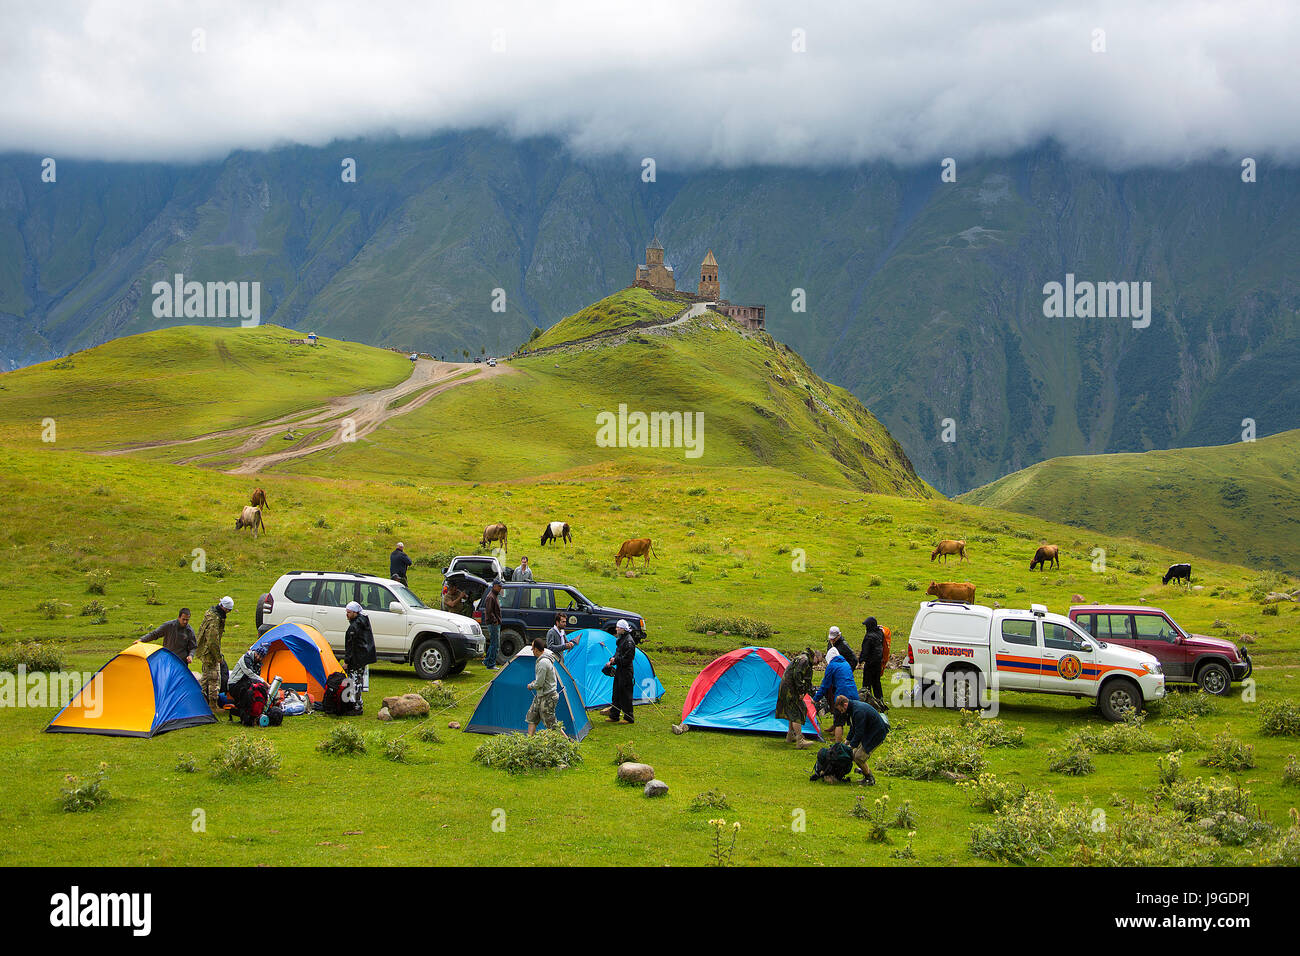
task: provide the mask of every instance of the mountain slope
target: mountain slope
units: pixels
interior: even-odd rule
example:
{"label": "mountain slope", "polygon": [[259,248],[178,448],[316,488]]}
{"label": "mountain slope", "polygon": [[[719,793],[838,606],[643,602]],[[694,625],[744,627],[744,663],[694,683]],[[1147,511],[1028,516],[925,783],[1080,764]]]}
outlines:
{"label": "mountain slope", "polygon": [[1143,453],[1061,458],[1043,462],[960,496],[965,503],[1009,510],[1106,532],[1150,539],[1193,554],[1251,566],[1295,572],[1300,566],[1300,429],[1251,442]]}
{"label": "mountain slope", "polygon": [[[1300,360],[1299,291],[1287,265],[1300,259],[1300,173],[1261,165],[1258,183],[1242,184],[1236,163],[1114,172],[1065,161],[1054,148],[960,165],[957,183],[940,183],[937,170],[874,165],[835,170],[752,169],[688,172],[661,169],[656,183],[643,183],[638,163],[576,160],[548,139],[514,142],[478,131],[419,141],[359,142],[234,154],[221,162],[190,166],[61,162],[58,184],[40,183],[36,157],[0,156],[0,364],[24,364],[115,337],[181,321],[153,317],[151,284],[182,272],[189,280],[262,282],[262,321],[380,344],[416,347],[437,354],[503,352],[630,280],[648,238],[658,233],[683,288],[694,289],[700,261],[711,247],[720,262],[723,295],[738,302],[767,304],[769,330],[803,354],[817,373],[850,389],[880,416],[930,483],[951,494],[1052,456],[1207,444],[1231,438],[1247,415],[1268,435],[1300,422],[1300,384],[1290,372]],[[1153,305],[1150,328],[1134,330],[1126,319],[1046,319],[1042,286],[1069,273],[1087,281],[1151,281]],[[340,157],[357,158],[358,182],[340,182]],[[939,440],[947,418],[956,426],[956,442]],[[797,289],[803,291],[807,311],[792,311]]]}

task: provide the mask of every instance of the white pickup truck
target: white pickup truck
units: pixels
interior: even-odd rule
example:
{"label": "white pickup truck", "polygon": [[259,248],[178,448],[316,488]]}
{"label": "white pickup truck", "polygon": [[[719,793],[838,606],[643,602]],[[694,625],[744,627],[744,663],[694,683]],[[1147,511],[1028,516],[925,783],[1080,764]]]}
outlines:
{"label": "white pickup truck", "polygon": [[1165,678],[1158,660],[1151,654],[1098,640],[1084,632],[1067,617],[1049,613],[1044,605],[1033,604],[1030,610],[1000,609],[935,600],[920,605],[910,633],[905,671],[926,687],[941,684],[945,706],[980,708],[985,690],[1038,692],[1094,699],[1107,720],[1118,721],[1147,702],[1165,697]]}

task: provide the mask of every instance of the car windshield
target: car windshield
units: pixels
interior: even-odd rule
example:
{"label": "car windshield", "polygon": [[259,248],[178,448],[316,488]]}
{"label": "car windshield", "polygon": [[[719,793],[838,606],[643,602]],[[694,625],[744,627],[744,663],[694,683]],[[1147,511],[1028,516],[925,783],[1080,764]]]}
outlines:
{"label": "car windshield", "polygon": [[587,599],[579,592],[573,588],[569,588],[564,592],[571,598],[570,610],[577,606],[594,606],[592,602]]}
{"label": "car windshield", "polygon": [[395,591],[399,598],[413,608],[426,608],[426,605],[408,588],[396,582],[387,582],[385,583]]}

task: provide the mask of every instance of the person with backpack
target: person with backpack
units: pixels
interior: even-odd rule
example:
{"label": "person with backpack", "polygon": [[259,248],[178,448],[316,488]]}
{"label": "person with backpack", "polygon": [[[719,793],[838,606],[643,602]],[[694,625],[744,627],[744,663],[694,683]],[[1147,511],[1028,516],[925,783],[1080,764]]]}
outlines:
{"label": "person with backpack", "polygon": [[875,779],[867,763],[867,757],[885,740],[890,728],[888,719],[867,702],[849,699],[845,695],[835,698],[835,710],[845,716],[849,729],[847,744],[852,748],[853,761],[864,775],[863,784],[870,786],[875,784]]}
{"label": "person with backpack", "polygon": [[241,656],[229,673],[227,695],[245,726],[251,726],[265,709],[267,684],[262,678],[260,671],[265,654],[265,649],[255,645]]}
{"label": "person with backpack", "polygon": [[[832,643],[826,655],[826,668],[822,682],[813,695],[814,703],[819,703],[824,699],[829,703],[836,701],[841,697],[855,701],[859,700],[858,689],[854,681],[854,671]],[[833,707],[833,734],[836,742],[843,741],[848,717]]]}
{"label": "person with backpack", "polygon": [[225,596],[205,612],[197,637],[197,653],[202,666],[201,685],[205,697],[210,705],[215,709],[219,708],[218,697],[220,692],[222,655],[221,644],[227,615],[234,607],[233,597]]}
{"label": "person with backpack", "polygon": [[863,667],[863,690],[874,697],[874,702],[879,710],[887,710],[881,682],[885,659],[885,635],[883,629],[879,627],[876,618],[869,616],[864,621],[865,633],[859,657]]}
{"label": "person with backpack", "polygon": [[349,624],[345,636],[345,649],[344,666],[352,683],[351,689],[352,700],[356,705],[357,713],[361,708],[361,698],[368,666],[377,660],[373,634],[370,623],[359,602],[354,601],[347,603],[345,611]]}
{"label": "person with backpack", "polygon": [[559,684],[557,672],[553,657],[548,651],[546,639],[539,637],[532,641],[532,652],[535,658],[535,679],[526,686],[535,693],[526,716],[527,736],[533,736],[539,723],[548,731],[557,727],[556,710],[559,694]]}
{"label": "person with backpack", "polygon": [[812,681],[814,652],[809,648],[793,658],[782,675],[778,690],[775,717],[787,721],[788,727],[786,741],[793,744],[796,749],[805,749],[813,745],[802,734],[802,725],[809,718],[805,698],[812,693]]}

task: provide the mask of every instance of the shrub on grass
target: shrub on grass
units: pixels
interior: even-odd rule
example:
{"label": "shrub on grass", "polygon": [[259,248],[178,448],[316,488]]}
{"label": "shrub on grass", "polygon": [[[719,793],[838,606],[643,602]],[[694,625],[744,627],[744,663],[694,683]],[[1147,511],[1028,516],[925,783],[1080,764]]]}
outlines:
{"label": "shrub on grass", "polygon": [[869,807],[866,803],[864,796],[858,795],[850,811],[850,815],[867,823],[865,838],[868,842],[881,843],[889,843],[888,832],[892,822],[889,812],[889,796],[885,795],[875,800]]}
{"label": "shrub on grass", "polygon": [[1171,787],[1181,779],[1182,765],[1182,750],[1175,750],[1157,759],[1156,763],[1158,784],[1161,789],[1166,790]]}
{"label": "shrub on grass", "polygon": [[960,780],[976,776],[987,766],[979,742],[971,733],[958,729],[941,727],[919,729],[913,732],[887,738],[884,755],[872,758],[878,769],[890,776],[921,780],[943,779]]}
{"label": "shrub on grass", "polygon": [[81,610],[81,616],[91,617],[91,624],[102,624],[107,622],[107,611],[102,601],[94,600],[83,606]]}
{"label": "shrub on grass", "polygon": [[62,800],[62,807],[65,812],[79,812],[92,810],[103,804],[110,796],[105,784],[107,777],[108,766],[107,762],[101,762],[93,776],[85,780],[71,773],[64,777],[67,786],[61,790]]}
{"label": "shrub on grass", "polygon": [[1205,743],[1204,738],[1196,724],[1195,718],[1172,720],[1168,728],[1168,737],[1165,745],[1170,749],[1187,751],[1204,749]]}
{"label": "shrub on grass", "polygon": [[634,742],[628,741],[626,742],[620,742],[617,746],[614,754],[613,763],[619,765],[629,762],[639,762],[639,758],[635,749]]}
{"label": "shrub on grass", "polygon": [[147,580],[143,582],[145,604],[151,606],[160,606],[162,602],[157,593],[157,583],[153,581]]}
{"label": "shrub on grass", "polygon": [[194,773],[198,771],[198,764],[195,755],[188,752],[179,756],[175,768],[178,772],[189,773]]}
{"label": "shrub on grass", "polygon": [[1095,753],[1114,754],[1130,754],[1166,750],[1168,745],[1158,740],[1143,727],[1144,717],[1138,713],[1121,722],[1099,726],[1087,726],[1077,729],[1067,737],[1066,747],[1072,749],[1084,749]]}
{"label": "shrub on grass", "polygon": [[56,672],[64,669],[65,663],[59,651],[51,645],[37,642],[24,642],[0,648],[0,671],[16,672],[19,666],[24,666],[27,672]]}
{"label": "shrub on grass", "polygon": [[1290,754],[1286,764],[1283,769],[1282,778],[1282,782],[1285,786],[1294,787],[1300,787],[1300,762],[1295,754]]}
{"label": "shrub on grass", "polygon": [[883,583],[882,579],[878,576],[873,575],[869,580],[868,585],[870,587],[880,587]]}
{"label": "shrub on grass", "polygon": [[361,731],[353,725],[348,723],[340,723],[332,727],[324,739],[317,745],[317,749],[322,753],[333,756],[351,756],[366,753],[366,743],[365,738]]}
{"label": "shrub on grass", "polygon": [[225,742],[212,759],[214,777],[226,779],[273,777],[281,767],[281,758],[273,744],[263,736],[244,733],[231,738]]}
{"label": "shrub on grass", "polygon": [[1279,609],[1277,604],[1271,604],[1263,607],[1261,614],[1268,616],[1277,616],[1279,613]]}
{"label": "shrub on grass", "polygon": [[522,734],[509,734],[493,736],[477,747],[472,756],[474,761],[483,765],[503,769],[512,774],[534,770],[564,769],[582,760],[578,744],[559,731],[543,730],[530,737]]}
{"label": "shrub on grass", "polygon": [[920,591],[920,583],[910,578],[909,580],[905,581],[903,585],[904,590],[911,592]]}
{"label": "shrub on grass", "polygon": [[411,744],[403,737],[397,737],[387,740],[383,745],[382,754],[388,761],[399,763],[409,763],[412,752]]}
{"label": "shrub on grass", "polygon": [[47,620],[52,620],[56,618],[60,611],[60,604],[56,601],[47,599],[39,602],[36,606],[37,613]]}
{"label": "shrub on grass", "polygon": [[1159,717],[1186,718],[1211,715],[1217,712],[1219,708],[1218,700],[1213,696],[1197,689],[1197,692],[1185,693],[1173,691],[1157,704]]}
{"label": "shrub on grass", "polygon": [[775,632],[774,628],[766,622],[743,616],[717,616],[695,615],[689,626],[690,630],[696,633],[705,633],[710,630],[720,632],[724,631],[747,638],[756,643],[765,643],[770,641]]}
{"label": "shrub on grass", "polygon": [[1090,753],[1086,748],[1077,745],[1067,746],[1060,750],[1052,749],[1049,753],[1049,770],[1069,776],[1081,776],[1093,773],[1095,769]]}
{"label": "shrub on grass", "polygon": [[1164,796],[1165,803],[1197,831],[1226,846],[1239,846],[1265,838],[1273,832],[1272,826],[1265,821],[1259,808],[1250,800],[1250,792],[1228,780],[1204,780],[1198,777],[1193,780],[1176,782],[1168,788]]}
{"label": "shrub on grass", "polygon": [[1210,745],[1208,753],[1200,761],[1201,765],[1229,771],[1241,771],[1255,767],[1254,747],[1224,731],[1214,737]]}
{"label": "shrub on grass", "polygon": [[423,682],[413,690],[426,701],[434,712],[451,708],[457,703],[457,698],[453,689],[439,680]]}
{"label": "shrub on grass", "polygon": [[1013,748],[1023,746],[1025,730],[1022,726],[1009,727],[1000,718],[984,718],[974,711],[963,710],[959,715],[959,726],[972,734],[979,745],[987,747],[1009,747]]}
{"label": "shrub on grass", "polygon": [[443,742],[439,734],[435,725],[431,722],[425,722],[420,725],[415,732],[417,739],[423,742],[439,744]]}
{"label": "shrub on grass", "polygon": [[1292,807],[1289,811],[1290,826],[1276,841],[1265,847],[1261,854],[1261,862],[1268,866],[1293,867],[1300,866],[1300,811]]}
{"label": "shrub on grass", "polygon": [[87,588],[88,593],[103,595],[106,593],[106,588],[108,583],[111,578],[111,572],[106,569],[96,569],[87,573],[87,577],[88,581]]}
{"label": "shrub on grass", "polygon": [[1087,840],[1091,831],[1087,809],[1075,803],[1062,807],[1050,792],[1028,792],[1023,800],[1007,805],[995,815],[992,824],[975,824],[971,829],[970,850],[977,857],[994,861],[1018,864],[1037,862],[1054,862]]}
{"label": "shrub on grass", "polygon": [[710,789],[693,797],[688,809],[692,812],[730,810],[731,807],[725,793],[716,789]]}
{"label": "shrub on grass", "polygon": [[1267,736],[1300,736],[1300,704],[1291,700],[1269,703],[1264,706],[1261,724],[1261,733]]}
{"label": "shrub on grass", "polygon": [[995,813],[1009,806],[1023,802],[1028,791],[1022,784],[1014,784],[999,780],[993,773],[981,773],[974,779],[961,782],[959,786],[968,793],[973,807],[986,812]]}

